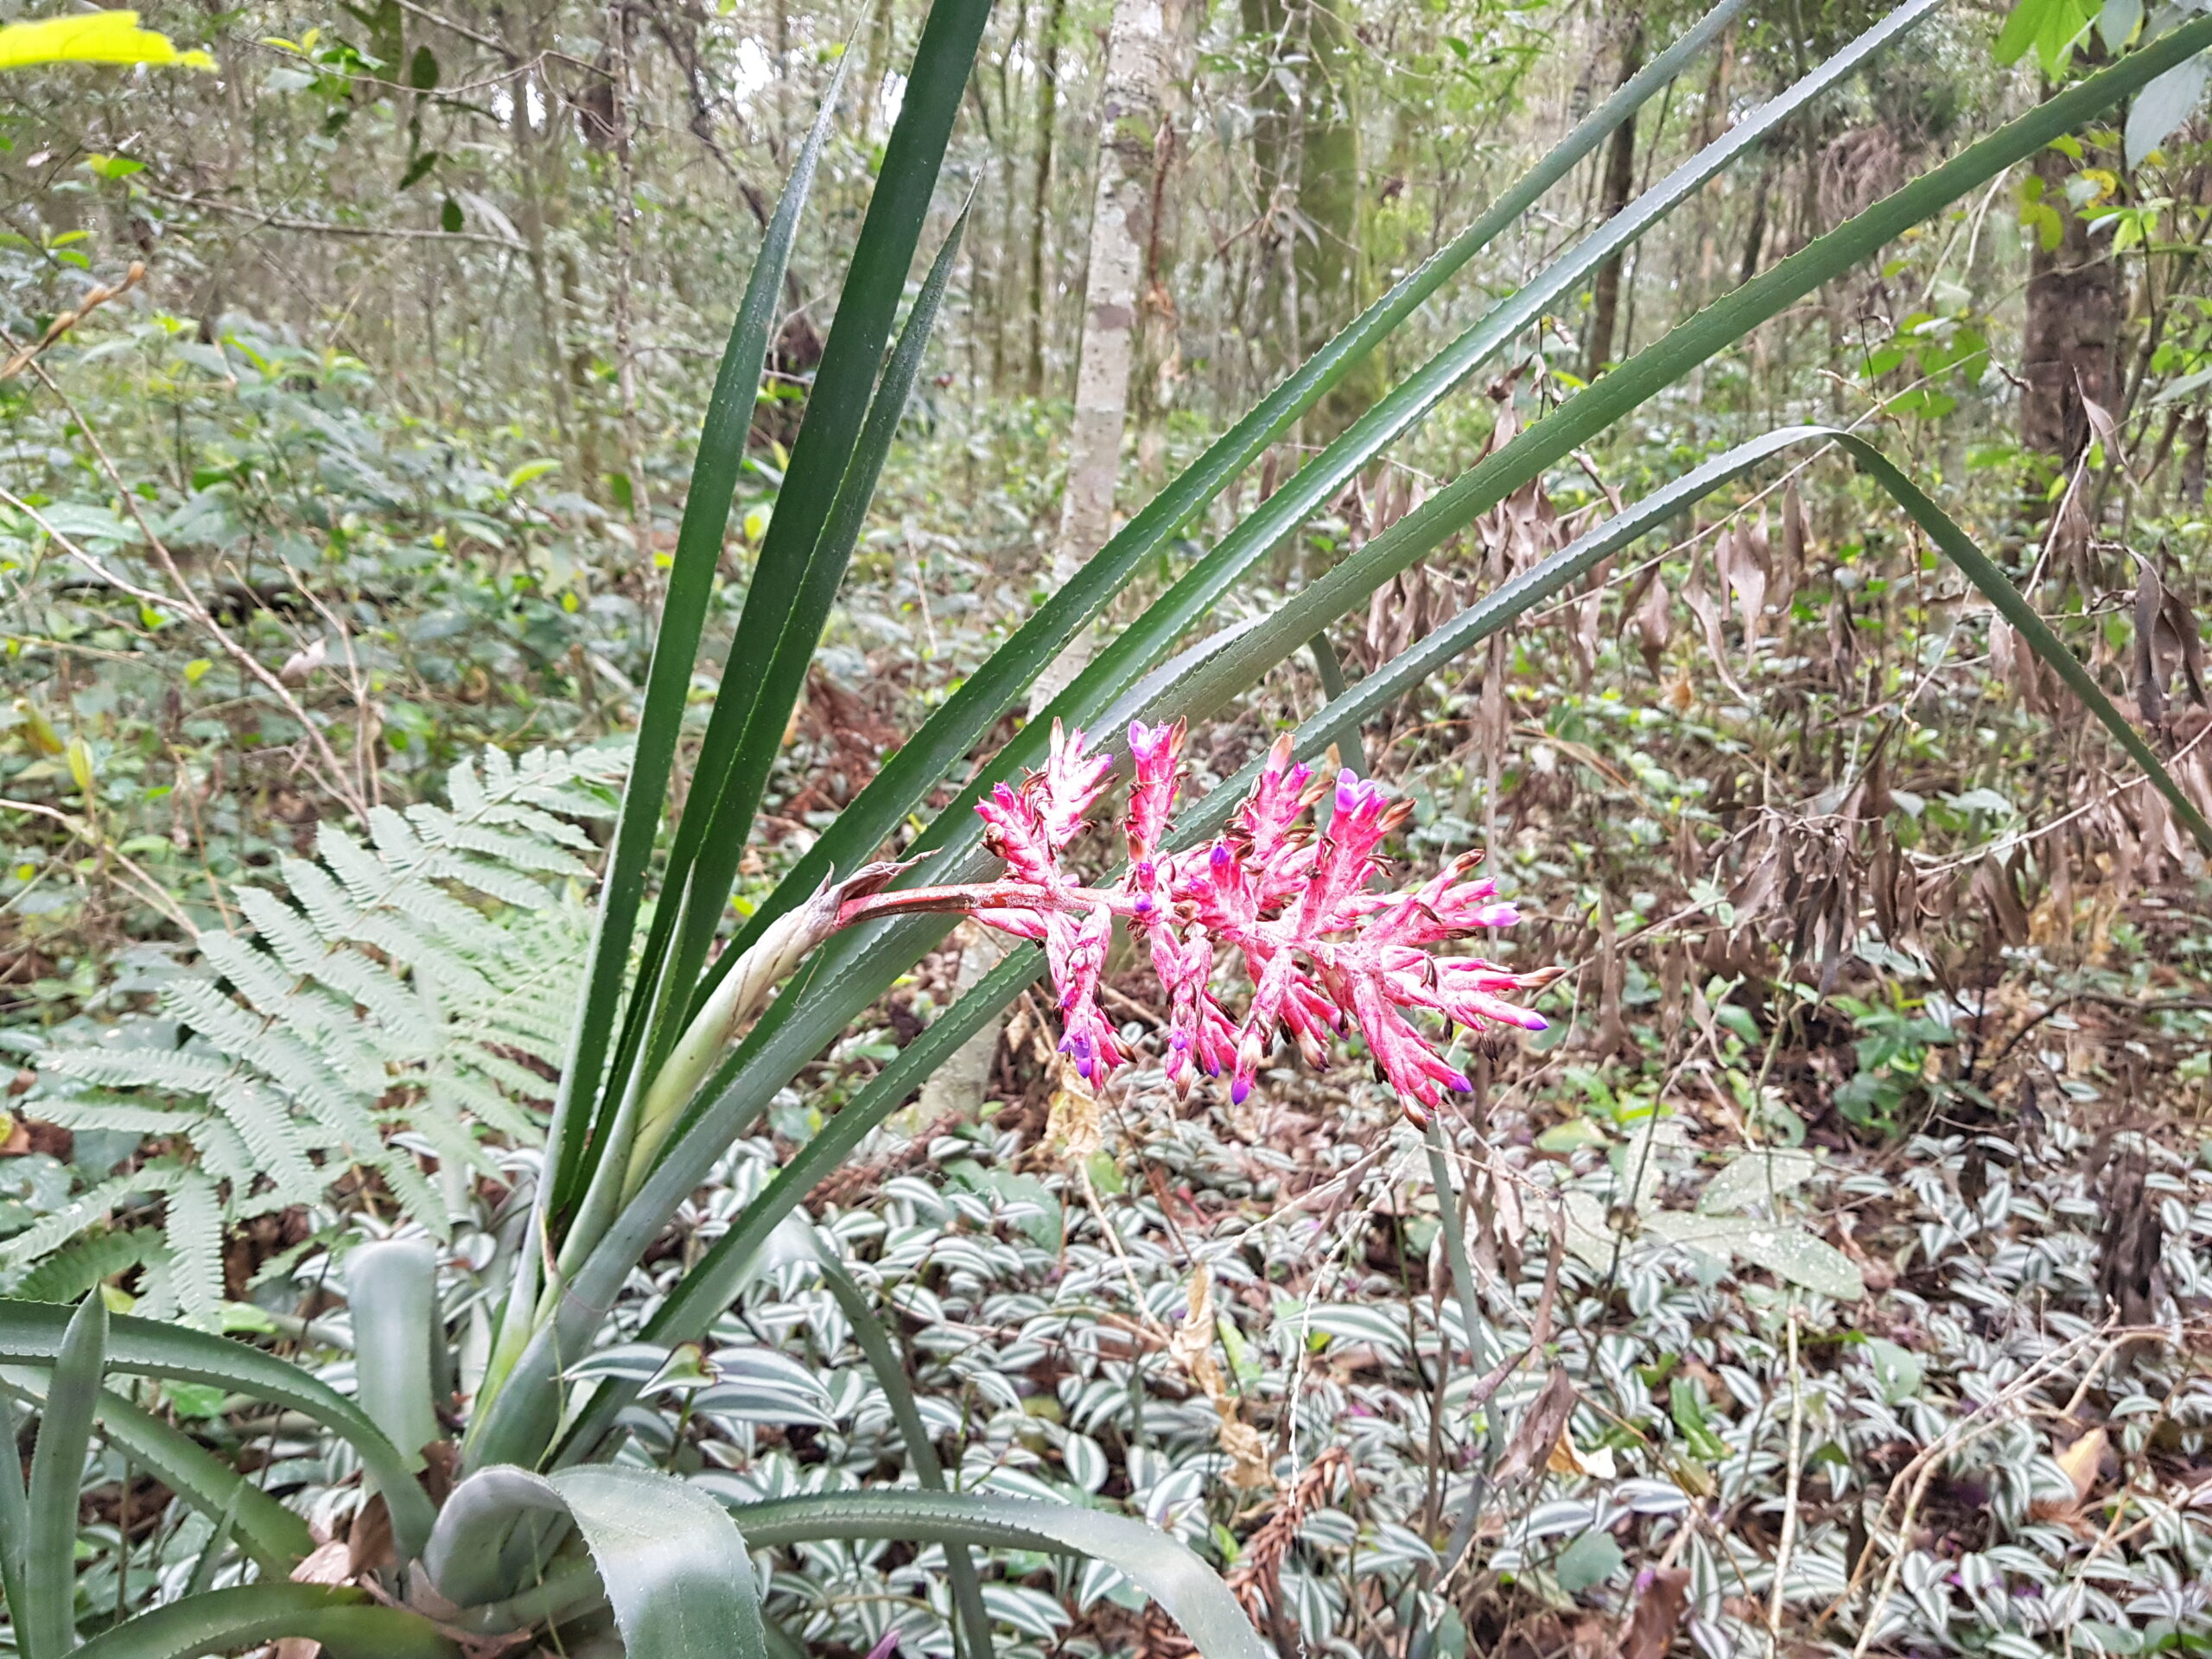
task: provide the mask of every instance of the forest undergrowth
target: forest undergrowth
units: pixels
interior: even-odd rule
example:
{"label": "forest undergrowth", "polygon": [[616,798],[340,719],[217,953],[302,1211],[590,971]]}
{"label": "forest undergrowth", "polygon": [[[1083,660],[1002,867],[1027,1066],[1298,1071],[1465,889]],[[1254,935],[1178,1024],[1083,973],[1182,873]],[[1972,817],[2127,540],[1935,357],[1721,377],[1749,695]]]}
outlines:
{"label": "forest undergrowth", "polygon": [[[955,1488],[1140,1517],[1187,1544],[1279,1653],[1525,1659],[2200,1653],[2212,1643],[2212,879],[2186,816],[2110,741],[2032,644],[1846,454],[1816,435],[1611,555],[1338,735],[1323,766],[1407,802],[1386,886],[1478,852],[1518,920],[1493,950],[1547,1027],[1446,1028],[1466,1089],[1411,1115],[1356,1027],[1314,1065],[1282,1045],[1254,1088],[1172,1077],[1180,1015],[1130,938],[1103,947],[1096,996],[1133,1062],[1093,1089],[1032,983],[988,1027],[969,1084],[906,1086],[855,1144],[838,1126],[998,959],[971,923],[778,1090],[621,1278],[607,1328],[562,1380],[620,1386],[621,1457],[739,1506],[926,1484],[912,1462],[918,1422]],[[435,1240],[447,1418],[503,1375],[502,1300],[591,963],[597,887],[653,683],[655,626],[674,575],[702,374],[637,374],[702,305],[673,145],[709,148],[719,44],[646,8],[634,164],[618,106],[558,79],[582,23],[499,73],[517,143],[573,149],[545,245],[554,159],[518,162],[511,200],[477,174],[433,60],[270,23],[289,164],[359,121],[442,196],[423,334],[215,258],[212,188],[184,189],[180,118],[73,140],[67,200],[12,124],[1,372],[0,1039],[18,1067],[0,1146],[0,1264],[10,1294],[238,1334],[364,1402],[347,1262],[391,1238]],[[1199,801],[1484,596],[1754,432],[1847,428],[1940,499],[2026,594],[2200,812],[2212,814],[2212,725],[2198,620],[2212,382],[2204,116],[2139,149],[2123,118],[2043,149],[1516,487],[1243,695],[1192,722],[1185,798]],[[1066,351],[1009,238],[969,254],[761,792],[722,938],[770,906],[778,884],[1055,588],[1053,525],[1070,485]],[[1681,320],[2103,60],[2094,7],[1996,66],[1975,16],[1935,25],[1893,81],[1864,75],[1467,379],[1391,457],[1361,467],[1221,598],[1215,621],[1258,626]],[[1182,192],[1143,342],[1121,500],[1137,504],[1198,455],[1264,359],[1271,319],[1317,272],[1293,229],[1212,234],[1294,115],[1325,159],[1327,122],[1278,99],[1260,8],[1190,22]],[[1463,76],[1425,137],[1370,105],[1357,221],[1376,270],[1429,251],[1464,181],[1398,205],[1460,143],[1487,166],[1577,118],[1672,15],[1613,26],[1568,7],[1571,40],[1547,57],[1527,18],[1370,10],[1369,96]],[[1579,206],[1535,216],[1424,325],[1440,340],[1867,20],[1734,25],[1711,69],[1683,78],[1625,159],[1593,154]],[[786,1642],[830,1657],[957,1653],[966,1545],[848,1535],[755,1549],[761,1608]],[[111,1380],[303,1519],[336,1578],[393,1567],[391,1520],[353,1446],[234,1389],[175,1379]],[[256,1575],[213,1513],[117,1438],[94,1444],[83,1472],[77,1618],[86,1630]],[[994,1651],[1161,1657],[1200,1650],[1112,1560],[1001,1546],[978,1557]],[[776,336],[703,607],[709,659],[740,641],[822,351],[807,305]],[[1140,620],[1351,423],[1324,403],[1147,559],[1097,626]],[[975,82],[1034,201],[981,193],[1045,246],[1052,105],[1020,99],[1038,61],[1018,37]],[[841,212],[865,197],[908,26],[886,4],[823,188]],[[799,1201],[751,1247],[706,1336],[663,1342],[653,1322],[779,1188]],[[2070,296],[2073,338],[2029,292],[2101,236],[2109,292]],[[675,729],[677,798],[693,785],[718,688],[695,673]],[[928,812],[1029,724],[1011,707],[927,801]],[[632,302],[637,239],[664,251],[681,302]],[[486,348],[507,310],[564,307],[531,351]],[[1105,881],[1125,829],[1111,809],[1069,869]],[[126,264],[134,212],[193,252]],[[1294,79],[1349,48],[1309,18]],[[9,1397],[44,1409],[45,1381],[0,1369]],[[344,995],[341,1021],[308,1007],[317,974]],[[607,1616],[564,1650],[621,1651]],[[925,829],[918,808],[886,837],[896,856]]]}

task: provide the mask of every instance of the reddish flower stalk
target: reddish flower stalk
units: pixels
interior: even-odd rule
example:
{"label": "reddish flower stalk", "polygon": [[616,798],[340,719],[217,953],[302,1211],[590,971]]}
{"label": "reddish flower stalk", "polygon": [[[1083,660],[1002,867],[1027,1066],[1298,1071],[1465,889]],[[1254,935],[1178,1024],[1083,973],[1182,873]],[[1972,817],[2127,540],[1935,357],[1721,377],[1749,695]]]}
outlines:
{"label": "reddish flower stalk", "polygon": [[[1280,1030],[1287,1030],[1312,1065],[1325,1065],[1329,1043],[1355,1025],[1416,1122],[1450,1090],[1471,1087],[1414,1017],[1421,1011],[1474,1030],[1495,1023],[1541,1031],[1547,1021],[1499,994],[1547,983],[1548,974],[1519,975],[1481,958],[1439,956],[1433,948],[1518,919],[1489,879],[1466,880],[1481,855],[1465,854],[1426,883],[1396,893],[1372,890],[1383,841],[1406,822],[1412,807],[1348,771],[1339,773],[1330,826],[1317,836],[1308,814],[1328,790],[1280,739],[1226,835],[1180,855],[1165,849],[1185,730],[1180,723],[1129,731],[1135,773],[1125,825],[1129,864],[1113,887],[1084,887],[1061,867],[1113,771],[1109,755],[1084,753],[1083,734],[1054,728],[1048,764],[1015,789],[1002,784],[977,809],[1007,875],[993,882],[897,890],[847,899],[837,925],[919,910],[965,912],[1006,933],[1043,943],[1066,1028],[1060,1047],[1094,1084],[1129,1056],[1096,998],[1112,924],[1118,916],[1145,946],[1170,1001],[1166,1072],[1181,1093],[1199,1072],[1231,1075],[1233,1100],[1243,1102]],[[1217,949],[1238,954],[1255,988],[1244,1020],[1232,1020],[1211,987]]]}

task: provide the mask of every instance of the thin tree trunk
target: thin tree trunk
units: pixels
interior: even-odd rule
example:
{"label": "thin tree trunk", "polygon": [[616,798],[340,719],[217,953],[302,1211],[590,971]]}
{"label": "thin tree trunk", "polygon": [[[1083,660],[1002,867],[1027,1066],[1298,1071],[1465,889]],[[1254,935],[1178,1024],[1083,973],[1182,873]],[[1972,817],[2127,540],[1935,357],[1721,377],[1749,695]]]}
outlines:
{"label": "thin tree trunk", "polygon": [[2035,158],[2035,174],[2044,183],[2042,199],[2058,211],[2063,229],[2056,247],[2045,250],[2039,237],[2032,244],[2023,346],[2022,439],[2026,448],[2069,461],[2087,442],[2088,424],[2082,397],[2110,406],[2113,359],[2119,332],[2120,299],[2108,241],[2092,240],[2089,224],[2068,205],[2063,186],[2070,164],[2058,151],[2046,148]]}
{"label": "thin tree trunk", "polygon": [[867,60],[860,89],[861,101],[855,127],[864,143],[869,142],[882,83],[891,69],[893,41],[893,0],[879,0],[872,22]]}
{"label": "thin tree trunk", "polygon": [[1750,283],[1758,273],[1768,233],[1772,189],[1772,172],[1770,167],[1763,169],[1754,193],[1752,213],[1747,232],[1738,276],[1738,285]]}
{"label": "thin tree trunk", "polygon": [[1262,342],[1278,333],[1286,313],[1286,292],[1294,286],[1294,206],[1287,97],[1278,72],[1293,56],[1287,38],[1289,18],[1286,0],[1239,0],[1243,34],[1266,42],[1249,97],[1257,226],[1251,269],[1255,282],[1237,285],[1239,315],[1254,346],[1246,363],[1256,385],[1268,382],[1271,355],[1292,361],[1298,356],[1294,304],[1289,309],[1292,334],[1280,340],[1281,353],[1267,353]]}
{"label": "thin tree trunk", "polygon": [[772,37],[774,56],[772,83],[773,129],[771,137],[771,156],[779,169],[785,166],[789,149],[791,132],[790,82],[791,74],[789,0],[773,0]]}
{"label": "thin tree trunk", "polygon": [[1046,270],[1050,225],[1050,192],[1052,176],[1062,29],[1066,0],[1047,0],[1047,10],[1039,42],[1041,54],[1037,102],[1037,148],[1033,175],[1028,273],[1029,334],[1027,384],[1031,397],[1041,396],[1045,389],[1044,334],[1046,318]]}
{"label": "thin tree trunk", "polygon": [[[1357,48],[1346,9],[1351,0],[1306,0],[1306,54],[1297,201],[1305,232],[1298,239],[1299,328],[1291,344],[1301,354],[1315,352],[1356,314],[1363,296],[1364,264]],[[1351,423],[1379,391],[1382,359],[1372,355],[1330,392],[1318,414],[1323,436],[1332,436]]]}
{"label": "thin tree trunk", "polygon": [[[1140,282],[1151,239],[1154,189],[1170,49],[1166,0],[1118,0],[1109,36],[1073,420],[1070,435],[1068,475],[1052,565],[1052,582],[1056,588],[1070,581],[1110,534],[1129,392]],[[1032,690],[1033,711],[1049,702],[1089,661],[1092,647],[1088,632],[1073,639]]]}
{"label": "thin tree trunk", "polygon": [[1188,148],[1178,133],[1185,112],[1199,30],[1204,22],[1201,6],[1180,4],[1171,37],[1152,188],[1152,203],[1140,315],[1137,378],[1132,396],[1137,436],[1138,475],[1147,495],[1164,480],[1166,446],[1166,419],[1184,376],[1179,338],[1180,314],[1173,296],[1180,197],[1178,181],[1186,168]]}
{"label": "thin tree trunk", "polygon": [[593,499],[605,499],[599,412],[592,391],[592,350],[584,333],[585,301],[578,260],[572,249],[563,248],[559,257],[564,338],[568,357],[568,378],[572,402],[577,416],[576,441],[583,492]]}
{"label": "thin tree trunk", "polygon": [[[1618,251],[1601,263],[1594,276],[1592,318],[1585,363],[1585,378],[1594,378],[1611,359],[1617,321],[1619,312],[1623,256]],[[1635,123],[1633,117],[1616,128],[1610,141],[1600,204],[1600,219],[1610,220],[1627,206],[1634,187]],[[1619,83],[1624,85],[1642,68],[1644,35],[1640,21],[1631,24],[1623,47]]]}
{"label": "thin tree trunk", "polygon": [[[543,85],[533,73],[518,77],[510,126],[518,195],[518,227],[524,238],[536,307],[539,351],[548,385],[553,418],[563,450],[571,447],[574,438],[569,391],[563,362],[562,333],[556,314],[548,271],[543,201],[535,149],[540,142],[534,135],[531,115],[531,99]],[[543,92],[549,131],[545,142],[552,142],[550,93],[548,88]],[[533,27],[529,48],[534,53],[536,31]]]}
{"label": "thin tree trunk", "polygon": [[613,162],[615,243],[611,300],[627,515],[640,559],[639,568],[651,580],[650,515],[639,428],[632,308],[636,219],[635,191],[631,140],[632,87],[631,23],[626,0],[613,0],[607,13],[611,83],[609,99],[609,141]]}

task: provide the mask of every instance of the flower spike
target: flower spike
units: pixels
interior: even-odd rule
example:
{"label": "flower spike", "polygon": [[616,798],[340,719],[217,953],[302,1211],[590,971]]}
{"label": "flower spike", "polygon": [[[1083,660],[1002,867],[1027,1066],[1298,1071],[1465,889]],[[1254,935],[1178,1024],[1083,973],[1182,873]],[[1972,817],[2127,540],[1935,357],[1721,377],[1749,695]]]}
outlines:
{"label": "flower spike", "polygon": [[[1099,1006],[1100,986],[1115,918],[1123,919],[1146,952],[1168,999],[1164,1071],[1179,1095],[1198,1074],[1230,1076],[1231,1101],[1246,1101],[1282,1034],[1294,1040],[1309,1065],[1325,1065],[1334,1040],[1355,1028],[1413,1121],[1423,1123],[1447,1090],[1467,1090],[1469,1079],[1440,1052],[1433,1027],[1546,1029],[1543,1017],[1508,998],[1550,982],[1551,972],[1518,973],[1479,957],[1439,955],[1436,947],[1515,924],[1520,913],[1488,878],[1472,877],[1480,854],[1464,854],[1428,880],[1395,893],[1376,890],[1384,846],[1411,817],[1411,804],[1346,768],[1328,785],[1295,760],[1289,734],[1279,738],[1224,836],[1182,853],[1167,848],[1186,729],[1181,721],[1128,729],[1133,780],[1125,824],[1128,868],[1112,887],[1086,887],[1062,863],[1107,785],[1115,762],[1055,722],[1046,766],[978,804],[988,847],[1006,863],[1005,880],[965,887],[898,889],[849,900],[840,921],[898,910],[960,910],[1002,931],[1043,944],[1065,1026],[1060,1050],[1094,1087],[1129,1057],[1119,1031]],[[1243,1020],[1230,1018],[1212,984],[1224,959],[1240,959],[1254,989]],[[1310,814],[1321,798],[1334,793],[1327,832],[1317,836]]]}

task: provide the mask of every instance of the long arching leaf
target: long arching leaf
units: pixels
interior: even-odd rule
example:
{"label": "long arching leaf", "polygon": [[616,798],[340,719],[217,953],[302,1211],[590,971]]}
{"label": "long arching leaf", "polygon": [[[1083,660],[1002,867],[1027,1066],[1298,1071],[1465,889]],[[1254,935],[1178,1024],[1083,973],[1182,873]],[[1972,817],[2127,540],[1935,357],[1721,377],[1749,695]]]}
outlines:
{"label": "long arching leaf", "polygon": [[422,1447],[443,1437],[435,1410],[431,1343],[440,1336],[435,1253],[426,1239],[381,1241],[357,1247],[346,1259],[346,1297],[352,1320],[359,1405],[414,1467],[420,1465]]}
{"label": "long arching leaf", "polygon": [[[10,1609],[21,1610],[29,1605],[27,1589],[29,1553],[31,1533],[29,1505],[20,1456],[0,1459],[0,1590]],[[0,1430],[4,1430],[6,1446],[17,1446],[19,1427],[11,1397],[0,1394]]]}
{"label": "long arching leaf", "polygon": [[[356,1405],[293,1364],[240,1342],[180,1326],[118,1316],[109,1322],[105,1358],[110,1370],[209,1384],[300,1411],[352,1444],[391,1510],[397,1541],[407,1558],[420,1553],[435,1516],[427,1497],[411,1478],[399,1453]],[[0,1363],[51,1368],[60,1354],[71,1310],[53,1305],[0,1299]]]}
{"label": "long arching leaf", "polygon": [[550,1482],[568,1503],[607,1591],[627,1653],[662,1659],[766,1659],[759,1598],[747,1545],[737,1526],[702,1493],[673,1477],[630,1467],[589,1465],[557,1472]]}
{"label": "long arching leaf", "polygon": [[557,1491],[537,1474],[503,1465],[478,1472],[458,1484],[445,1503],[423,1558],[426,1571],[442,1595],[461,1608],[473,1608],[512,1598],[543,1573],[568,1529],[569,1508]]}
{"label": "long arching leaf", "polygon": [[361,1589],[288,1583],[261,1584],[201,1592],[143,1612],[111,1628],[75,1649],[75,1659],[188,1659],[237,1652],[289,1637],[321,1643],[333,1659],[462,1659],[462,1649],[427,1618],[404,1609],[378,1605]]}
{"label": "long arching leaf", "polygon": [[[110,1389],[100,1390],[95,1414],[108,1440],[190,1506],[218,1520],[230,1514],[249,1554],[266,1571],[283,1576],[315,1547],[307,1522],[180,1430]],[[38,1395],[8,1385],[11,1392],[21,1392],[37,1402]]]}
{"label": "long arching leaf", "polygon": [[[858,1343],[886,1398],[906,1447],[908,1460],[922,1489],[935,1493],[947,1490],[944,1472],[901,1359],[865,1295],[840,1263],[825,1249],[820,1255],[823,1281],[853,1328]],[[955,1607],[969,1659],[990,1659],[992,1624],[983,1601],[976,1567],[967,1542],[954,1541],[944,1545]]]}
{"label": "long arching leaf", "polygon": [[1798,251],[1694,317],[1533,425],[1299,594],[1194,675],[1189,695],[1198,709],[1211,707],[1252,683],[1323,627],[1366,601],[1374,590],[1645,401],[1825,283],[1857,265],[1895,237],[2104,110],[2170,65],[2212,43],[2212,19],[2198,19],[2065,90]]}
{"label": "long arching leaf", "polygon": [[747,1545],[728,1512],[700,1489],[664,1473],[627,1466],[584,1465],[543,1478],[511,1466],[482,1471],[456,1488],[424,1560],[442,1594],[473,1597],[490,1582],[483,1573],[518,1526],[550,1511],[567,1515],[582,1535],[590,1562],[560,1562],[538,1587],[494,1603],[474,1603],[460,1616],[466,1627],[495,1634],[547,1618],[569,1617],[603,1600],[611,1605],[626,1653],[658,1659],[766,1659],[766,1638]]}
{"label": "long arching leaf", "polygon": [[1141,1521],[1108,1511],[996,1495],[864,1491],[731,1505],[739,1525],[754,1548],[779,1548],[821,1539],[894,1539],[1071,1554],[1107,1562],[1152,1597],[1178,1624],[1205,1659],[1268,1659],[1270,1651],[1220,1577],[1179,1540]]}
{"label": "long arching leaf", "polygon": [[855,868],[1020,699],[1029,684],[1137,573],[1236,477],[1496,238],[1516,225],[1538,200],[1700,54],[1741,10],[1742,0],[1722,0],[1662,54],[1612,94],[1469,225],[1302,364],[1140,511],[1059,589],[899,747],[757,912],[737,940],[740,948],[835,868]]}
{"label": "long arching leaf", "polygon": [[38,1429],[29,1485],[29,1544],[23,1606],[13,1609],[18,1643],[28,1659],[56,1659],[76,1646],[74,1615],[75,1549],[82,1483],[105,1366],[109,1315],[105,1300],[95,1289],[73,1312],[59,1344]]}
{"label": "long arching leaf", "polygon": [[1926,19],[1942,0],[1910,0],[1781,94],[1738,122],[1487,314],[1362,416],[1353,427],[1304,466],[1107,645],[1040,717],[1005,747],[909,850],[910,855],[941,848],[947,855],[980,842],[980,824],[970,810],[996,780],[1041,760],[1052,717],[1077,727],[1096,724],[1101,710],[1125,695],[1265,556],[1377,456],[1421,421],[1472,372],[1564,300],[1608,258],[1617,255],[1745,154]]}

